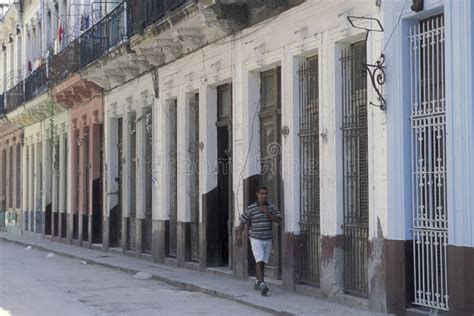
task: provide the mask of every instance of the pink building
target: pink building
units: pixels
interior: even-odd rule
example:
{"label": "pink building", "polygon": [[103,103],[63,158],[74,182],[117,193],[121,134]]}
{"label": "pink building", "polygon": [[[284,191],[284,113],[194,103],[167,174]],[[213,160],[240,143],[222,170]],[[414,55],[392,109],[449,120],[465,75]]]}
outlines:
{"label": "pink building", "polygon": [[22,172],[21,159],[23,136],[23,130],[10,123],[0,124],[0,201],[0,227],[5,225],[8,230],[21,230],[21,180]]}
{"label": "pink building", "polygon": [[68,199],[68,242],[74,241],[79,244],[89,245],[93,243],[102,243],[102,172],[103,106],[103,96],[102,89],[90,82],[82,79],[79,75],[74,75],[53,89],[54,99],[70,108],[69,126],[68,175],[68,186],[71,190]]}

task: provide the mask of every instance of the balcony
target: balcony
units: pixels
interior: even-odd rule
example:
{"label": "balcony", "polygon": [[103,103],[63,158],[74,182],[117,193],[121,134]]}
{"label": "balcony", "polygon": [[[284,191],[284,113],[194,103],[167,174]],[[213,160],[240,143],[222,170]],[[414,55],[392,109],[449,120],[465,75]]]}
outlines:
{"label": "balcony", "polygon": [[128,7],[130,8],[131,22],[131,35],[143,32],[147,27],[169,15],[190,0],[167,0],[163,1],[149,0],[128,0]]}
{"label": "balcony", "polygon": [[125,8],[127,3],[123,2],[90,28],[78,38],[80,49],[80,68],[84,67],[107,53],[114,48],[128,37],[128,19]]}
{"label": "balcony", "polygon": [[25,79],[24,84],[24,98],[23,103],[31,100],[42,93],[42,92],[46,91],[48,86],[48,82],[46,64],[44,64],[38,68]]}
{"label": "balcony", "polygon": [[12,88],[5,93],[6,105],[6,113],[12,112],[13,111],[19,107],[24,101],[24,81],[21,81],[18,83]]}
{"label": "balcony", "polygon": [[[116,10],[104,19],[108,26],[101,27],[107,31],[95,31],[99,35],[93,36],[97,43],[88,40],[89,45],[97,47],[91,58],[81,62],[81,76],[85,79],[93,82],[106,90],[110,90],[131,80],[150,70],[189,54],[206,45],[222,38],[241,28],[246,15],[245,5],[233,6],[234,10],[227,11],[243,13],[244,19],[237,23],[230,13],[220,18],[216,12],[216,6],[220,6],[220,0],[125,0]],[[85,58],[83,50],[81,45],[81,58]],[[120,24],[123,20],[127,25]],[[100,57],[100,62],[95,61]],[[105,44],[105,48],[99,46]]]}
{"label": "balcony", "polygon": [[78,71],[80,66],[80,46],[78,41],[74,41],[71,43],[57,54],[53,56],[49,63],[49,80],[57,84],[66,79]]}

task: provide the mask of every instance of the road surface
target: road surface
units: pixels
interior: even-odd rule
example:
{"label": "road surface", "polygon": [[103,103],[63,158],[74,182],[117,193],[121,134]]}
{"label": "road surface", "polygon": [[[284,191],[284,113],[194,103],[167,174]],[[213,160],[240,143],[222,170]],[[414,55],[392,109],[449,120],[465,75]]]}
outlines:
{"label": "road surface", "polygon": [[95,265],[82,263],[81,260],[64,257],[35,249],[27,249],[22,246],[6,242],[0,240],[0,316],[13,315],[120,315],[269,315],[258,310],[227,300],[214,297],[203,293],[186,291],[155,280],[147,279],[138,279],[131,274]]}

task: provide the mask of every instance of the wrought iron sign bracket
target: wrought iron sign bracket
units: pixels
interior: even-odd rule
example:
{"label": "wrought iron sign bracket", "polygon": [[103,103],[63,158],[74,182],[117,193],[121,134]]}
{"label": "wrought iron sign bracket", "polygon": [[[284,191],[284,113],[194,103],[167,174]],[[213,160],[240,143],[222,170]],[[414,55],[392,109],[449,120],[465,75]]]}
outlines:
{"label": "wrought iron sign bracket", "polygon": [[366,70],[371,80],[372,86],[377,94],[378,98],[379,104],[377,104],[370,102],[371,105],[378,107],[383,111],[387,110],[386,109],[386,101],[381,92],[381,90],[385,82],[385,69],[384,62],[385,56],[383,52],[377,60],[375,64],[364,64],[363,66]]}
{"label": "wrought iron sign bracket", "polygon": [[[370,77],[373,88],[377,94],[377,98],[380,104],[376,104],[370,101],[370,104],[379,108],[383,111],[387,110],[386,109],[386,101],[382,94],[383,86],[385,82],[385,68],[384,64],[385,56],[382,52],[375,64],[367,64],[369,63],[362,64],[362,66]],[[347,16],[347,18],[352,27],[366,31],[365,42],[367,44],[368,37],[370,32],[383,32],[384,28],[379,20],[375,18],[351,16]],[[375,22],[376,27],[372,27],[371,22]],[[361,24],[356,24],[359,22]]]}

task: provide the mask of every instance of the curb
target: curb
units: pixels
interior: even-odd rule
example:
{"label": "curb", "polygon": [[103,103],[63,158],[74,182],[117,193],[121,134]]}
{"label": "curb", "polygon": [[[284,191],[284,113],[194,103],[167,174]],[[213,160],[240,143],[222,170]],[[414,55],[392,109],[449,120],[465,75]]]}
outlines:
{"label": "curb", "polygon": [[[237,297],[223,293],[207,288],[184,282],[179,281],[156,274],[152,274],[152,279],[186,290],[195,292],[199,292],[238,303],[244,305],[269,313],[277,315],[294,315],[294,314],[286,311],[276,310],[271,308],[248,302]],[[98,261],[80,256],[54,250],[55,254],[65,257],[74,259],[83,260],[96,265],[121,271],[127,273],[134,274],[141,271],[130,268],[126,268]],[[8,237],[0,236],[0,240],[11,243],[24,246],[30,246],[33,248],[44,251],[49,252],[53,251],[52,249],[38,245],[33,242],[29,242],[10,239]]]}

